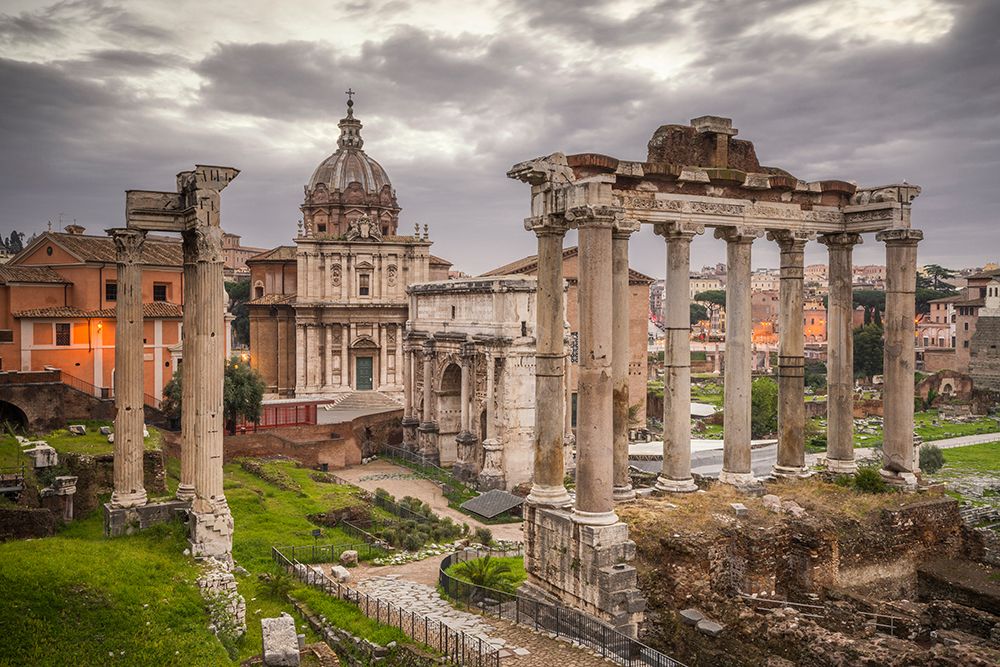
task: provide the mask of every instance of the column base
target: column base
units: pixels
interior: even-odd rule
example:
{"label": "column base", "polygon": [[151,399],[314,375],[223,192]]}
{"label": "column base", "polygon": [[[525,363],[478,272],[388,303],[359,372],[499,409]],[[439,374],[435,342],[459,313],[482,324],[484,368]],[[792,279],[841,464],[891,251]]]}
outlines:
{"label": "column base", "polygon": [[857,471],[857,462],[853,459],[847,460],[833,459],[827,458],[825,462],[825,467],[829,472],[839,474],[855,474]]}
{"label": "column base", "polygon": [[187,502],[193,501],[195,497],[195,490],[193,485],[189,484],[179,484],[175,497],[179,500]]}
{"label": "column base", "polygon": [[690,493],[698,490],[697,486],[692,478],[677,480],[668,478],[661,475],[658,478],[654,486],[655,491],[666,493]]}
{"label": "column base", "polygon": [[437,465],[440,463],[440,453],[437,442],[438,434],[438,425],[434,422],[421,422],[417,430],[417,440],[416,453]]}
{"label": "column base", "polygon": [[206,558],[211,557],[224,563],[232,564],[232,539],[234,523],[230,510],[224,498],[220,500],[212,501],[196,499],[189,518],[190,532],[189,543],[192,555],[196,558]]}
{"label": "column base", "polygon": [[811,472],[803,466],[785,466],[775,465],[772,469],[772,475],[779,478],[798,479],[803,479],[812,476]]}
{"label": "column base", "polygon": [[724,470],[720,472],[719,479],[721,483],[737,486],[753,486],[759,483],[752,472],[738,473]]}
{"label": "column base", "polygon": [[574,523],[589,526],[609,526],[620,522],[617,515],[614,511],[600,512],[588,512],[574,508],[571,513],[571,517]]}
{"label": "column base", "polygon": [[112,509],[127,509],[146,505],[147,501],[147,495],[144,489],[139,489],[141,490],[129,493],[123,493],[113,492],[109,504]]}
{"label": "column base", "polygon": [[613,501],[617,503],[625,503],[635,501],[637,496],[636,493],[631,484],[624,486],[617,486],[613,487]]}
{"label": "column base", "polygon": [[890,485],[906,490],[916,490],[919,484],[919,479],[915,473],[909,472],[903,472],[891,471],[883,468],[880,472],[883,479]]}
{"label": "column base", "polygon": [[526,502],[532,505],[540,507],[563,508],[569,508],[572,504],[572,499],[569,495],[567,490],[563,485],[555,486],[544,486],[536,483],[532,486],[531,490],[526,498]]}
{"label": "column base", "polygon": [[415,451],[417,444],[417,428],[420,424],[419,420],[412,417],[404,417],[401,421],[401,425],[403,432],[402,448],[408,451]]}

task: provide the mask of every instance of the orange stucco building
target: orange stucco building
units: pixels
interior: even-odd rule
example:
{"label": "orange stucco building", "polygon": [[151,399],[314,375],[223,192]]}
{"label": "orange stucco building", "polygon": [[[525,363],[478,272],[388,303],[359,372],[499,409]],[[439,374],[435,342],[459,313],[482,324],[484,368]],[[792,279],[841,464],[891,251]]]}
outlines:
{"label": "orange stucco building", "polygon": [[[111,237],[86,235],[81,228],[71,226],[69,233],[44,232],[0,269],[0,370],[41,370],[47,367],[60,368],[65,382],[98,395],[111,396],[115,363],[116,250]],[[148,398],[160,400],[164,386],[172,377],[180,352],[183,286],[181,245],[179,240],[150,236],[144,244],[142,285],[145,347],[144,392]]]}

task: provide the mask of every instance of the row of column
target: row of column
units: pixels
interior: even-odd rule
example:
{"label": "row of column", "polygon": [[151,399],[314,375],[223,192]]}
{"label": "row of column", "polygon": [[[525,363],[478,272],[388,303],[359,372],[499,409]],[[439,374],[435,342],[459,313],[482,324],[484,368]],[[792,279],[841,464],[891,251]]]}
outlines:
{"label": "row of column", "polygon": [[[298,323],[296,327],[296,387],[318,390],[350,389],[351,385],[349,342],[354,336],[354,324]],[[391,354],[393,358],[393,383],[402,371],[403,357],[401,327],[397,325],[378,325],[379,377],[373,379],[378,387],[389,384],[389,358]],[[395,343],[389,343],[389,326],[396,327]],[[334,331],[337,326],[340,330],[340,344],[336,345]]]}
{"label": "row of column", "polygon": [[[362,297],[358,293],[358,275],[365,273],[370,275],[370,294],[365,298],[369,300],[385,297],[401,298],[405,297],[405,282],[399,278],[403,257],[399,255],[365,254],[374,261],[374,266],[358,268],[358,256],[353,253],[326,254],[313,252],[302,254],[303,297],[313,299],[355,301]],[[315,276],[319,276],[320,280],[310,280]],[[396,275],[395,280],[390,274]]]}

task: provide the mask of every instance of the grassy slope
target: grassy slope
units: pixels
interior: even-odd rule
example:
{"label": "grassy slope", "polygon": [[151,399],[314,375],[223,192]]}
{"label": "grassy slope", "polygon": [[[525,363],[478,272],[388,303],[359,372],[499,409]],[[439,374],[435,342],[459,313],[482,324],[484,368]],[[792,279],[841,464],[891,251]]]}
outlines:
{"label": "grassy slope", "polygon": [[[27,437],[33,440],[42,440],[46,442],[60,453],[95,455],[113,453],[113,444],[108,442],[107,436],[99,434],[99,428],[103,426],[113,426],[113,422],[100,420],[86,420],[77,422],[86,426],[87,431],[86,435],[74,435],[66,429],[60,429],[44,434],[35,434]],[[161,433],[154,427],[148,427],[149,437],[145,438],[145,449],[150,450],[159,450],[161,446]],[[16,444],[15,438],[4,432],[0,437],[0,444]]]}
{"label": "grassy slope", "polygon": [[106,541],[101,535],[101,516],[96,514],[71,526],[58,537],[0,544],[0,587],[4,598],[0,608],[0,665],[218,665],[231,664],[222,646],[207,630],[209,620],[196,585],[197,568],[181,554],[186,545],[182,527],[159,527],[135,536]]}

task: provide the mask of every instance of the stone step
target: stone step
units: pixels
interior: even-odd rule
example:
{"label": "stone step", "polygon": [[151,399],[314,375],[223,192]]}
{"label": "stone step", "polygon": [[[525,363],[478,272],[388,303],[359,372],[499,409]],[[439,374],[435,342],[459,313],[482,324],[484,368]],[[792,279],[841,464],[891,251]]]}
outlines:
{"label": "stone step", "polygon": [[337,401],[333,406],[339,410],[363,410],[376,409],[395,410],[403,407],[397,402],[383,393],[376,391],[357,391],[349,394]]}

